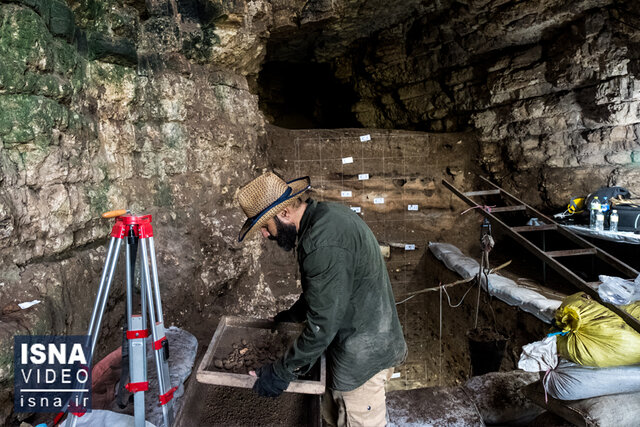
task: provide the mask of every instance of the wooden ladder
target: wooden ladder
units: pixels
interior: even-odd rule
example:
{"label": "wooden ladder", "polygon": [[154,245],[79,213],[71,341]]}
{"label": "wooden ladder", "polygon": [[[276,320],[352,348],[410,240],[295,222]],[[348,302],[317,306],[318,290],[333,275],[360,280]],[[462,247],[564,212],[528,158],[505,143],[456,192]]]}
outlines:
{"label": "wooden ladder", "polygon": [[[543,266],[549,266],[575,287],[584,292],[622,318],[627,324],[640,333],[640,321],[615,305],[607,302],[602,301],[597,291],[600,282],[587,282],[569,268],[558,261],[559,257],[582,256],[596,257],[620,273],[619,277],[630,279],[634,279],[639,275],[638,271],[565,228],[549,217],[523,202],[511,194],[494,184],[485,177],[479,178],[491,188],[486,190],[462,192],[445,180],[442,181],[445,186],[471,207],[475,208],[495,225],[538,258],[543,262]],[[526,235],[532,232],[542,232],[544,237],[548,231],[563,239],[574,243],[577,249],[547,251],[533,243]],[[538,225],[509,226],[495,214],[499,213],[520,211],[530,218],[536,218],[544,224]],[[479,204],[471,198],[499,195],[504,205],[485,209],[485,204]]]}

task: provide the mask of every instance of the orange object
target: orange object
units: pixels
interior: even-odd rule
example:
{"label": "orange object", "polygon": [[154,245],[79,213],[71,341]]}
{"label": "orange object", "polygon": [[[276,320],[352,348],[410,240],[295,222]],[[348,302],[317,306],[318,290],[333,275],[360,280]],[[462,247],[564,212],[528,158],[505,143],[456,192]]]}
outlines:
{"label": "orange object", "polygon": [[125,209],[120,209],[122,210],[115,210],[106,212],[102,214],[102,217],[106,219],[108,218],[112,218],[117,217],[124,215],[129,211]]}

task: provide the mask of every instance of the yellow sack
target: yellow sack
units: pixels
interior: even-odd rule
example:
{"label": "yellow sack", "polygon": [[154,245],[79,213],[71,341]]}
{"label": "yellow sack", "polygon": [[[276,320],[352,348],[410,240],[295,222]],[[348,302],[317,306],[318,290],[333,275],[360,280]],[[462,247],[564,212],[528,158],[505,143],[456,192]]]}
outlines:
{"label": "yellow sack", "polygon": [[[556,326],[569,334],[557,336],[557,347],[559,355],[576,363],[589,366],[606,367],[636,364],[640,363],[640,334],[627,325],[620,317],[594,300],[586,294],[582,292],[567,297],[555,313]],[[619,308],[640,319],[640,302],[636,302]]]}

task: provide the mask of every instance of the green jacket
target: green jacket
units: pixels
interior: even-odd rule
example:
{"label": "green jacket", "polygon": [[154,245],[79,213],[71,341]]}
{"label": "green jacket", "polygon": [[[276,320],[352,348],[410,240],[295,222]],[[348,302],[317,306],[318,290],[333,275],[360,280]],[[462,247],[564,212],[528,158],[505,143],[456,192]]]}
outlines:
{"label": "green jacket", "polygon": [[398,316],[387,270],[376,238],[361,218],[347,207],[337,203],[315,201],[310,199],[300,224],[297,247],[303,292],[300,299],[290,309],[292,316],[299,321],[306,320],[306,326],[289,351],[274,364],[275,372],[282,378],[289,381],[306,372],[326,349],[329,375],[328,386],[334,390],[347,391],[357,388],[381,370],[403,363],[407,350]]}

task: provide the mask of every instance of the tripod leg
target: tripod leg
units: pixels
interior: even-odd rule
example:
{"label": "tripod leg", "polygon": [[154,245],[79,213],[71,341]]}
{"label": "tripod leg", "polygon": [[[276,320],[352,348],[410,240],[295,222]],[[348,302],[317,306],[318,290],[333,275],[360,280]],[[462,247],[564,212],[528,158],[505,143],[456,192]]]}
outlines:
{"label": "tripod leg", "polygon": [[[121,243],[123,239],[112,237],[110,241],[106,259],[94,305],[87,335],[91,341],[90,344],[90,358],[92,359],[98,337],[101,324],[109,293],[110,288],[117,263]],[[72,413],[70,413],[65,423],[66,427],[76,427],[78,417]],[[65,411],[69,411],[68,406]]]}
{"label": "tripod leg", "polygon": [[148,333],[144,328],[141,315],[130,316],[131,324],[133,329],[128,332],[129,350],[129,365],[131,382],[126,387],[130,392],[134,393],[134,407],[135,427],[145,427],[145,393],[148,389],[147,373],[145,369],[146,350],[145,339]]}
{"label": "tripod leg", "polygon": [[91,356],[92,356],[96,345],[101,323],[109,292],[116,266],[122,239],[112,237],[110,243],[96,298],[89,327],[88,331],[91,341]]}
{"label": "tripod leg", "polygon": [[[146,243],[147,238],[140,238],[141,246],[143,281],[146,290],[153,340],[153,344],[156,368],[158,375],[160,402],[163,412],[165,427],[170,427],[173,422],[173,406],[172,401],[173,393],[177,387],[171,387],[168,364],[168,343],[166,339],[160,303],[159,288],[155,258],[155,254],[152,237],[148,237],[150,245],[151,257],[148,257]],[[149,271],[149,258],[151,258],[151,262],[153,274],[153,289]],[[159,315],[156,319],[156,313]]]}
{"label": "tripod leg", "polygon": [[[131,229],[127,238],[126,253],[127,256],[126,267],[127,272],[126,281],[127,323],[127,330],[126,334],[128,353],[128,378],[130,381],[125,387],[129,392],[133,393],[134,405],[134,417],[135,427],[145,427],[145,392],[148,388],[146,365],[146,353],[145,338],[149,335],[142,315],[133,315],[133,297],[135,278],[135,266],[137,254],[138,242],[138,236],[137,238]],[[140,289],[143,295],[144,289]]]}

